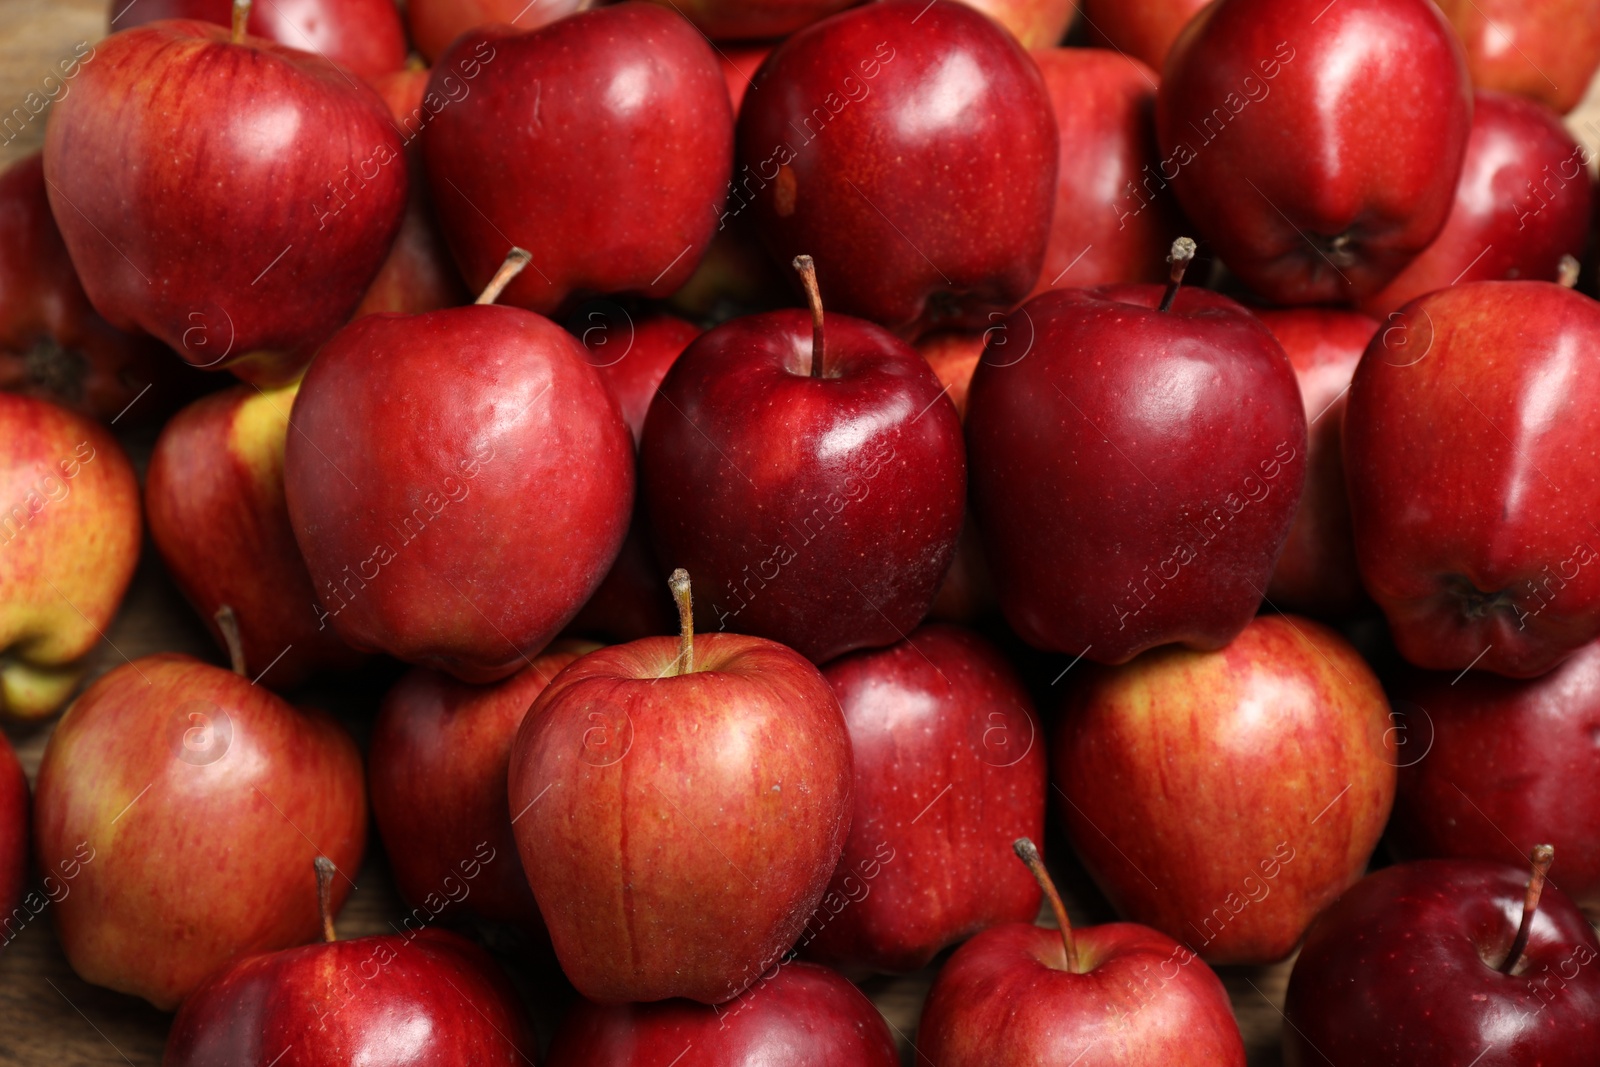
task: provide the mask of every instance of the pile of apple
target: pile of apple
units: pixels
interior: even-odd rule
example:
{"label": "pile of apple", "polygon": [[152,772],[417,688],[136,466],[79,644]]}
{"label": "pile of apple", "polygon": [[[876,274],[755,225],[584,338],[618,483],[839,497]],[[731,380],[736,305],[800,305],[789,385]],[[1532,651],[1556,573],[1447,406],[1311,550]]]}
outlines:
{"label": "pile of apple", "polygon": [[[1282,1033],[1290,1064],[1600,1064],[1600,944],[1581,909],[1600,910],[1600,304],[1577,288],[1594,216],[1590,155],[1562,124],[1600,60],[1597,0],[1086,0],[1069,48],[1070,0],[698,0],[618,3],[409,0],[407,28],[390,0],[118,2],[111,36],[61,66],[42,151],[0,177],[0,711],[55,724],[33,790],[0,744],[0,922],[7,942],[46,913],[79,976],[175,1012],[168,1065],[533,1064],[542,1045],[497,958],[552,958],[571,986],[547,1064],[885,1067],[899,1062],[893,1033],[854,981],[938,966],[911,1054],[934,1065],[1243,1065],[1245,1046],[1215,966],[1294,961]],[[232,669],[171,653],[136,658],[79,687],[128,585],[146,532]],[[336,940],[333,921],[360,871],[371,814],[406,911],[386,935]],[[367,737],[282,695],[329,675],[389,687]],[[1038,848],[1048,842],[1059,873],[1085,870],[1121,921],[1074,929]],[[165,420],[140,480],[108,426]]]}

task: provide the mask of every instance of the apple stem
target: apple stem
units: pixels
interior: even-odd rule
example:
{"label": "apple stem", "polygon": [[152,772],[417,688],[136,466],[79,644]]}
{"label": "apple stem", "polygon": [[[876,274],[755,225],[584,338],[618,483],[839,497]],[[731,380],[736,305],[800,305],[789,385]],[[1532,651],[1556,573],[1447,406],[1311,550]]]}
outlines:
{"label": "apple stem", "polygon": [[246,32],[246,27],[252,4],[252,0],[234,0],[232,8],[231,42],[237,44],[241,42]]}
{"label": "apple stem", "polygon": [[824,376],[824,311],[812,256],[802,254],[795,257],[791,264],[799,274],[813,316],[813,341],[810,377],[819,378]]}
{"label": "apple stem", "polygon": [[230,605],[224,604],[217,609],[214,618],[222,634],[229,656],[232,671],[242,677],[247,677],[247,668],[237,615]]}
{"label": "apple stem", "polygon": [[1168,260],[1170,267],[1168,284],[1159,307],[1160,312],[1169,312],[1174,303],[1188,266],[1196,253],[1197,247],[1195,241],[1187,237],[1179,237],[1173,242]]}
{"label": "apple stem", "polygon": [[676,568],[669,577],[669,586],[676,603],[680,620],[679,654],[674,664],[673,675],[693,673],[694,667],[692,599],[689,573],[684,568]]}
{"label": "apple stem", "polygon": [[1580,263],[1578,259],[1570,254],[1563,254],[1558,265],[1558,283],[1565,288],[1571,289],[1575,287],[1579,279],[1580,273]]}
{"label": "apple stem", "polygon": [[325,942],[330,943],[336,941],[331,901],[332,881],[337,869],[333,862],[324,856],[318,855],[314,860],[318,890],[318,904],[322,927],[322,934]]}
{"label": "apple stem", "polygon": [[475,300],[475,304],[482,305],[493,304],[509,284],[531,261],[531,253],[524,249],[514,246],[489,282]]}
{"label": "apple stem", "polygon": [[1546,844],[1535,845],[1531,852],[1532,873],[1526,888],[1521,918],[1517,932],[1507,957],[1498,969],[1503,974],[1510,975],[1523,954],[1529,938],[1531,924],[1539,903],[1548,872],[1553,862],[1553,846]]}
{"label": "apple stem", "polygon": [[1073,974],[1081,973],[1079,966],[1071,922],[1064,904],[1035,844],[1027,837],[1017,838],[1013,846],[1015,852],[1032,874],[1049,901],[1060,928],[1068,969]]}

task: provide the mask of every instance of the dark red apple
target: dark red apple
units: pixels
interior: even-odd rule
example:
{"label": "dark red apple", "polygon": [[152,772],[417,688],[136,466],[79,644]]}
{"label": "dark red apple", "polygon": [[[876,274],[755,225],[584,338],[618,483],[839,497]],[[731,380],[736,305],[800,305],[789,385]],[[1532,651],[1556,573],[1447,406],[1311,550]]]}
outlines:
{"label": "dark red apple", "polygon": [[492,276],[512,242],[531,250],[532,265],[506,289],[505,302],[546,314],[563,307],[575,294],[633,292],[652,298],[667,297],[688,280],[710,242],[722,210],[732,149],[732,110],[717,59],[704,37],[680,17],[652,4],[628,2],[576,14],[526,34],[495,26],[465,33],[440,58],[429,90],[443,92],[452,69],[470,64],[477,78],[423,130],[423,148],[438,214],[467,284],[481,288]]}
{"label": "dark red apple", "polygon": [[1588,156],[1551,110],[1536,102],[1482,89],[1476,91],[1471,133],[1450,216],[1439,236],[1388,285],[1361,303],[1364,311],[1380,319],[1421,295],[1461,282],[1504,279],[1556,280],[1563,256],[1581,256],[1588,240],[1594,196],[1593,182],[1587,169]]}
{"label": "dark red apple", "polygon": [[1080,0],[1082,22],[1093,42],[1129,55],[1160,71],[1175,39],[1194,14],[1207,5],[1208,0]]}
{"label": "dark red apple", "polygon": [[[1481,862],[1434,860],[1389,867],[1365,878],[1316,921],[1294,966],[1285,1002],[1284,1050],[1288,1067],[1335,1063],[1340,1067],[1386,1067],[1398,1063],[1458,1064],[1479,1067],[1590,1067],[1600,1052],[1600,966],[1600,942],[1577,908],[1537,870],[1526,888],[1526,869]],[[1549,846],[1535,861],[1549,869]]]}
{"label": "dark red apple", "polygon": [[[22,904],[29,879],[29,851],[30,798],[27,780],[9,740],[0,733],[0,934],[5,935],[0,947],[17,936],[13,910]],[[46,870],[53,874],[53,867]]]}
{"label": "dark red apple", "polygon": [[679,638],[655,637],[602,649],[573,663],[544,690],[522,723],[510,758],[509,799],[520,855],[562,969],[584,997],[606,1003],[682,997],[715,1005],[751,989],[789,950],[820,903],[851,826],[851,741],[837,701],[823,676],[797,653],[762,638],[716,633],[693,637],[688,576],[680,570],[671,579],[684,624]]}
{"label": "dark red apple", "polygon": [[1054,218],[1043,267],[1031,295],[1059,287],[1083,287],[1126,282],[1160,282],[1167,276],[1162,258],[1182,229],[1175,197],[1166,187],[1172,175],[1157,153],[1154,119],[1157,76],[1141,62],[1108,50],[1075,48],[1043,48],[1032,53],[1048,87],[1060,133],[1060,155]]}
{"label": "dark red apple", "polygon": [[541,930],[538,912],[519,859],[507,808],[507,772],[513,739],[533,700],[565,666],[599,645],[559,642],[510,678],[489,686],[468,685],[437,671],[414,667],[386,693],[373,728],[368,753],[368,785],[374,814],[400,894],[427,919],[444,914],[473,916],[496,923]]}
{"label": "dark red apple", "polygon": [[[538,1045],[510,982],[482,948],[453,933],[433,928],[334,941],[331,913],[323,911],[325,942],[246,958],[214,974],[185,1001],[174,1020],[162,1061],[165,1067],[235,1067],[245,1064],[279,1067],[364,1067],[369,1064],[426,1064],[441,1067],[533,1067]],[[326,884],[333,871],[318,866],[319,880]]]}
{"label": "dark red apple", "polygon": [[728,210],[748,206],[767,249],[780,265],[803,253],[814,256],[835,310],[869,319],[910,337],[933,327],[982,329],[991,325],[991,312],[1008,312],[1027,295],[1040,275],[1056,192],[1058,137],[1048,91],[1034,63],[1013,37],[987,17],[953,0],[884,0],[829,18],[782,42],[763,65],[740,111],[737,162]]}
{"label": "dark red apple", "polygon": [[520,31],[532,30],[592,6],[593,0],[542,0],[534,4],[525,0],[408,0],[405,5],[407,22],[412,40],[419,52],[430,61],[437,60],[452,43],[467,30],[498,24],[507,24]]}
{"label": "dark red apple", "polygon": [[1244,1067],[1244,1046],[1225,990],[1215,974],[1188,948],[1156,930],[1130,923],[1113,923],[1074,929],[1030,839],[1017,840],[1015,849],[1036,872],[1050,899],[1059,930],[1015,922],[983,931],[956,951],[937,976],[923,1009],[918,1035],[919,1060],[945,1067],[1033,1067],[1044,1063],[1090,1067],[1119,1067],[1124,1064],[1161,1064],[1176,1067]]}
{"label": "dark red apple", "polygon": [[[321,55],[360,77],[371,79],[404,66],[407,52],[405,32],[395,0],[258,0],[251,5],[246,32],[288,47]],[[223,26],[232,25],[234,0],[110,0],[110,30],[114,32],[165,19],[201,20]]]}
{"label": "dark red apple", "polygon": [[1005,922],[1031,922],[1039,909],[1040,890],[1023,866],[1007,861],[1017,836],[1043,836],[1047,776],[1044,732],[1024,686],[1000,652],[974,632],[951,626],[925,626],[890,648],[855,653],[832,662],[823,670],[844,711],[854,755],[855,797],[851,831],[823,904],[800,939],[806,954],[847,971],[913,972],[926,965],[939,951],[986,928]]}
{"label": "dark red apple", "polygon": [[1156,113],[1164,166],[1183,208],[1227,265],[1249,286],[1273,302],[1292,304],[1359,300],[1387,284],[1440,233],[1449,212],[1467,143],[1472,111],[1471,89],[1460,44],[1437,8],[1427,0],[1217,0],[1193,18],[1176,41],[1165,63]]}
{"label": "dark red apple", "polygon": [[44,168],[52,209],[85,290],[96,309],[118,328],[144,330],[168,344],[193,366],[228,369],[259,385],[281,384],[296,377],[315,350],[349,316],[385,259],[404,212],[408,180],[399,135],[378,95],[325,58],[249,36],[232,42],[228,30],[208,23],[167,20],[108,37],[54,106],[45,141]]}
{"label": "dark red apple", "polygon": [[288,689],[320,671],[347,669],[365,658],[345,644],[320,616],[311,578],[294,537],[284,491],[284,451],[297,385],[266,391],[242,385],[205,396],[176,414],[164,428],[149,458],[145,495],[150,534],[170,574],[223,648],[232,652],[218,612],[230,609],[247,675],[276,689]]}
{"label": "dark red apple", "polygon": [[48,400],[103,421],[117,420],[125,425],[149,422],[174,409],[193,386],[181,377],[178,362],[160,342],[114,329],[93,310],[76,275],[50,209],[40,155],[34,154],[8,167],[0,177],[0,388]]}
{"label": "dark red apple", "polygon": [[480,684],[504,678],[527,663],[573,618],[612,565],[626,531],[633,503],[634,465],[629,435],[616,401],[574,337],[540,315],[489,303],[527,255],[518,248],[479,304],[415,316],[371,315],[346,326],[322,349],[299,389],[285,456],[285,486],[291,522],[323,607],[318,617],[356,648],[379,651]]}
{"label": "dark red apple", "polygon": [[895,1067],[899,1062],[887,1025],[872,1003],[847,980],[819,965],[790,961],[774,969],[740,997],[718,1007],[683,1000],[604,1006],[582,1000],[565,1018],[555,1037],[546,1067],[666,1067],[692,1049],[694,1067]]}
{"label": "dark red apple", "polygon": [[1306,421],[1292,368],[1272,334],[1250,313],[1222,294],[1176,286],[1194,242],[1174,242],[1173,280],[1167,288],[1137,285],[1051,291],[1034,298],[995,329],[971,383],[966,428],[973,490],[971,504],[1006,619],[1023,640],[1038,648],[1110,663],[1122,663],[1146,649],[1173,641],[1208,650],[1228,644],[1255,615],[1297,506],[1305,477]]}
{"label": "dark red apple", "polygon": [[1362,875],[1388,817],[1394,797],[1397,759],[1388,703],[1372,670],[1345,640],[1319,624],[1289,616],[1261,616],[1220,652],[1159,649],[1119,668],[1081,667],[1055,734],[1052,764],[1059,808],[1078,856],[1121,915],[1175,937],[1211,963],[1265,964],[1292,952],[1310,921]]}
{"label": "dark red apple", "polygon": [[295,708],[249,680],[182,655],[160,654],[132,661],[102,676],[79,696],[50,737],[38,774],[33,822],[35,856],[41,869],[55,869],[68,856],[83,861],[71,890],[50,909],[63,951],[76,973],[87,981],[141,997],[170,1012],[207,977],[239,957],[305,943],[319,930],[318,908],[306,885],[314,856],[326,855],[341,872],[332,888],[334,908],[345,899],[361,861],[367,821],[360,754],[348,734],[326,714]]}
{"label": "dark red apple", "polygon": [[1373,339],[1355,373],[1345,419],[1345,463],[1359,565],[1365,588],[1385,611],[1399,651],[1415,666],[1456,672],[1473,666],[1514,677],[1535,677],[1600,635],[1600,456],[1591,429],[1600,424],[1600,395],[1581,384],[1600,371],[1600,303],[1555,284],[1531,280],[1464,283],[1412,301]]}
{"label": "dark red apple", "polygon": [[1562,857],[1556,883],[1567,896],[1586,909],[1600,911],[1600,767],[1596,743],[1600,736],[1600,644],[1590,644],[1538,680],[1516,681],[1475,672],[1458,680],[1451,675],[1408,670],[1390,683],[1389,690],[1404,724],[1407,748],[1388,835],[1392,849],[1402,858],[1449,858],[1514,863],[1537,843],[1548,840]]}
{"label": "dark red apple", "polygon": [[657,557],[666,566],[683,566],[695,574],[710,610],[701,612],[704,628],[754,634],[783,642],[819,664],[854,649],[887,645],[904,636],[925,617],[951,560],[962,517],[965,477],[960,421],[925,360],[883,328],[842,314],[824,317],[812,274],[813,316],[791,309],[732,320],[700,337],[673,365],[652,403],[640,449],[642,491]]}
{"label": "dark red apple", "polygon": [[1476,86],[1533,97],[1562,113],[1570,112],[1583,98],[1600,62],[1600,3],[1591,0],[1435,0],[1465,43],[1468,67]]}
{"label": "dark red apple", "polygon": [[1357,568],[1343,463],[1343,425],[1345,408],[1352,375],[1380,323],[1358,313],[1329,309],[1302,308],[1282,310],[1261,310],[1256,313],[1281,344],[1296,372],[1308,427],[1305,490],[1286,541],[1271,576],[1265,597],[1276,608],[1334,620],[1347,617],[1368,603]]}

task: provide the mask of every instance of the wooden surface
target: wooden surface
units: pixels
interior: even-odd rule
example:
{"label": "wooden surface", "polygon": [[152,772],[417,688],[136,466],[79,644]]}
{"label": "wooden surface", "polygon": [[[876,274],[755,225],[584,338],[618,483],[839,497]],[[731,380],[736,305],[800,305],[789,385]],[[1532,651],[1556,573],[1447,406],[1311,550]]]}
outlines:
{"label": "wooden surface", "polygon": [[[158,1065],[169,1018],[138,1000],[83,983],[70,970],[50,929],[48,910],[0,955],[0,1065]],[[44,77],[82,41],[95,41],[105,33],[105,4],[96,0],[0,0],[0,118],[45,87]],[[162,650],[184,651],[221,662],[204,631],[176,592],[147,543],[142,563],[121,613],[92,659],[96,676],[127,660]],[[1270,968],[1222,970],[1249,1050],[1251,1067],[1280,1064],[1281,1004],[1290,965],[1286,963]],[[375,833],[355,891],[337,921],[341,938],[384,932],[401,913]],[[920,1008],[932,971],[900,978],[874,980],[865,987],[894,1029],[906,1064],[922,1063],[912,1049]],[[569,993],[549,960],[501,953],[539,1027],[544,1045]],[[385,678],[362,677],[341,690],[296,697],[332,710],[363,738]],[[1063,868],[1075,921],[1104,921],[1110,914],[1080,871]],[[1600,149],[1600,84],[1598,80],[1584,105],[1568,122],[1589,146]],[[49,734],[49,725],[30,730],[7,729],[32,781]],[[0,167],[9,165],[40,146],[48,107],[16,139],[0,144]],[[148,430],[123,437],[141,470],[154,433]],[[1055,857],[1067,854],[1061,842],[1051,841]]]}

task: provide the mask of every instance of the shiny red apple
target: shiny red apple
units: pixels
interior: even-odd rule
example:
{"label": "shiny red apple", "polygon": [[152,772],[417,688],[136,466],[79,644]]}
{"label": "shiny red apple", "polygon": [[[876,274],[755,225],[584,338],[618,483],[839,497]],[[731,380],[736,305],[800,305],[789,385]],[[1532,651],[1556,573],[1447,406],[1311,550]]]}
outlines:
{"label": "shiny red apple", "polygon": [[1600,63],[1600,4],[1593,0],[1436,0],[1465,44],[1468,67],[1476,86],[1532,97],[1565,114],[1581,102]]}
{"label": "shiny red apple", "polygon": [[83,980],[144,998],[161,1010],[171,1011],[207,977],[239,957],[304,943],[319,930],[317,907],[306,886],[314,856],[327,855],[340,871],[332,888],[335,907],[346,898],[361,861],[367,820],[360,753],[346,731],[323,713],[298,709],[247,679],[181,655],[159,654],[132,661],[102,676],[77,699],[51,736],[38,773],[33,824],[35,858],[44,870],[73,855],[84,861],[69,893],[52,906],[53,923],[68,961]]}
{"label": "shiny red apple", "polygon": [[1345,418],[1345,463],[1359,565],[1365,587],[1383,609],[1400,652],[1417,667],[1455,671],[1475,667],[1514,677],[1537,676],[1600,635],[1600,452],[1594,448],[1592,428],[1600,423],[1600,395],[1581,384],[1600,369],[1600,303],[1548,281],[1465,282],[1409,303],[1373,340],[1354,375]]}
{"label": "shiny red apple", "polygon": [[1465,151],[1472,111],[1471,90],[1461,46],[1436,6],[1422,0],[1217,0],[1190,20],[1165,61],[1156,114],[1162,154],[1180,203],[1221,258],[1251,289],[1280,304],[1351,301],[1367,297],[1390,281],[1438,235],[1448,215]]}
{"label": "shiny red apple", "polygon": [[1176,286],[1194,243],[1179,239],[1169,289],[1137,285],[1055,290],[1034,298],[994,329],[970,387],[966,428],[972,487],[971,506],[1007,621],[1022,639],[1035,647],[1111,664],[1125,662],[1147,648],[1172,642],[1213,650],[1233,640],[1255,614],[1300,498],[1306,470],[1306,421],[1292,367],[1268,330],[1244,308],[1218,293]]}
{"label": "shiny red apple", "polygon": [[489,686],[468,685],[440,672],[423,668],[409,670],[385,695],[369,743],[367,770],[373,812],[399,891],[424,923],[441,914],[468,915],[496,923],[540,930],[538,912],[519,859],[507,808],[507,772],[513,740],[534,699],[565,666],[599,645],[559,642],[511,677]]}
{"label": "shiny red apple", "polygon": [[118,328],[143,330],[164,341],[192,365],[226,369],[261,385],[293,380],[321,342],[348,317],[382,264],[405,211],[407,176],[399,135],[377,94],[323,57],[253,37],[232,41],[227,29],[203,22],[163,21],[116,34],[106,40],[53,107],[43,154],[51,206],[85,290],[96,309]]}
{"label": "shiny red apple", "polygon": [[803,253],[814,256],[832,308],[913,336],[933,327],[987,328],[991,312],[1008,312],[1027,295],[1040,274],[1056,192],[1058,136],[1046,84],[1022,46],[992,20],[953,0],[884,0],[826,19],[782,42],[763,65],[740,110],[737,161],[728,209],[747,207],[768,250],[780,265]]}
{"label": "shiny red apple", "polygon": [[1439,236],[1388,285],[1362,302],[1362,309],[1381,319],[1417,297],[1459,282],[1503,279],[1556,280],[1563,256],[1581,257],[1587,244],[1595,194],[1587,163],[1590,157],[1548,108],[1532,101],[1483,89],[1476,91],[1472,129],[1450,216]]}
{"label": "shiny red apple", "polygon": [[503,26],[464,33],[439,59],[429,90],[445,93],[452,69],[469,63],[478,73],[423,131],[423,148],[438,214],[467,284],[480,288],[494,274],[511,242],[532,252],[532,265],[506,289],[505,303],[552,314],[577,294],[635,292],[654,299],[669,296],[688,279],[711,241],[724,201],[732,150],[732,109],[715,54],[703,36],[672,11],[646,3],[628,2],[579,13],[532,32],[518,34]]}
{"label": "shiny red apple", "polygon": [[1208,0],[1080,0],[1082,21],[1092,42],[1126,54],[1160,71],[1175,39],[1193,16],[1207,4]]}
{"label": "shiny red apple", "polygon": [[750,990],[790,949],[822,899],[850,829],[852,796],[850,738],[836,699],[822,675],[796,652],[761,638],[715,633],[693,636],[688,575],[678,570],[671,581],[685,625],[679,638],[649,638],[592,652],[567,668],[541,694],[519,730],[510,761],[509,804],[522,861],[563,971],[582,995],[600,1002],[649,1001],[680,997],[716,1004]]}
{"label": "shiny red apple", "polygon": [[801,947],[809,956],[853,974],[863,971],[912,972],[926,965],[939,951],[993,925],[1033,921],[1041,896],[1032,876],[1009,856],[1017,836],[1043,836],[1047,774],[1044,732],[1024,686],[999,651],[975,633],[948,625],[923,626],[897,645],[842,657],[823,668],[849,726],[856,773],[851,831],[823,904],[801,936]]}
{"label": "shiny red apple", "polygon": [[1333,619],[1348,617],[1368,602],[1361,585],[1356,559],[1343,464],[1343,420],[1351,376],[1380,324],[1360,313],[1331,309],[1301,308],[1256,312],[1284,348],[1298,380],[1308,428],[1306,487],[1288,536],[1267,587],[1266,599],[1277,609]]}
{"label": "shiny red apple", "polygon": [[1079,857],[1122,916],[1159,929],[1212,963],[1265,964],[1289,955],[1312,919],[1361,876],[1382,832],[1394,798],[1397,761],[1388,703],[1371,669],[1345,640],[1320,624],[1290,616],[1261,616],[1230,644],[1214,653],[1162,648],[1118,668],[1081,668],[1055,734],[1052,762],[1058,807]]}
{"label": "shiny red apple", "polygon": [[929,366],[915,351],[881,327],[844,315],[826,314],[816,301],[813,316],[789,309],[732,320],[700,337],[673,365],[650,408],[640,449],[642,491],[657,557],[663,565],[689,568],[702,590],[702,628],[759,635],[783,642],[819,664],[853,649],[893,644],[925,618],[951,559],[962,516],[965,476],[960,421]]}

